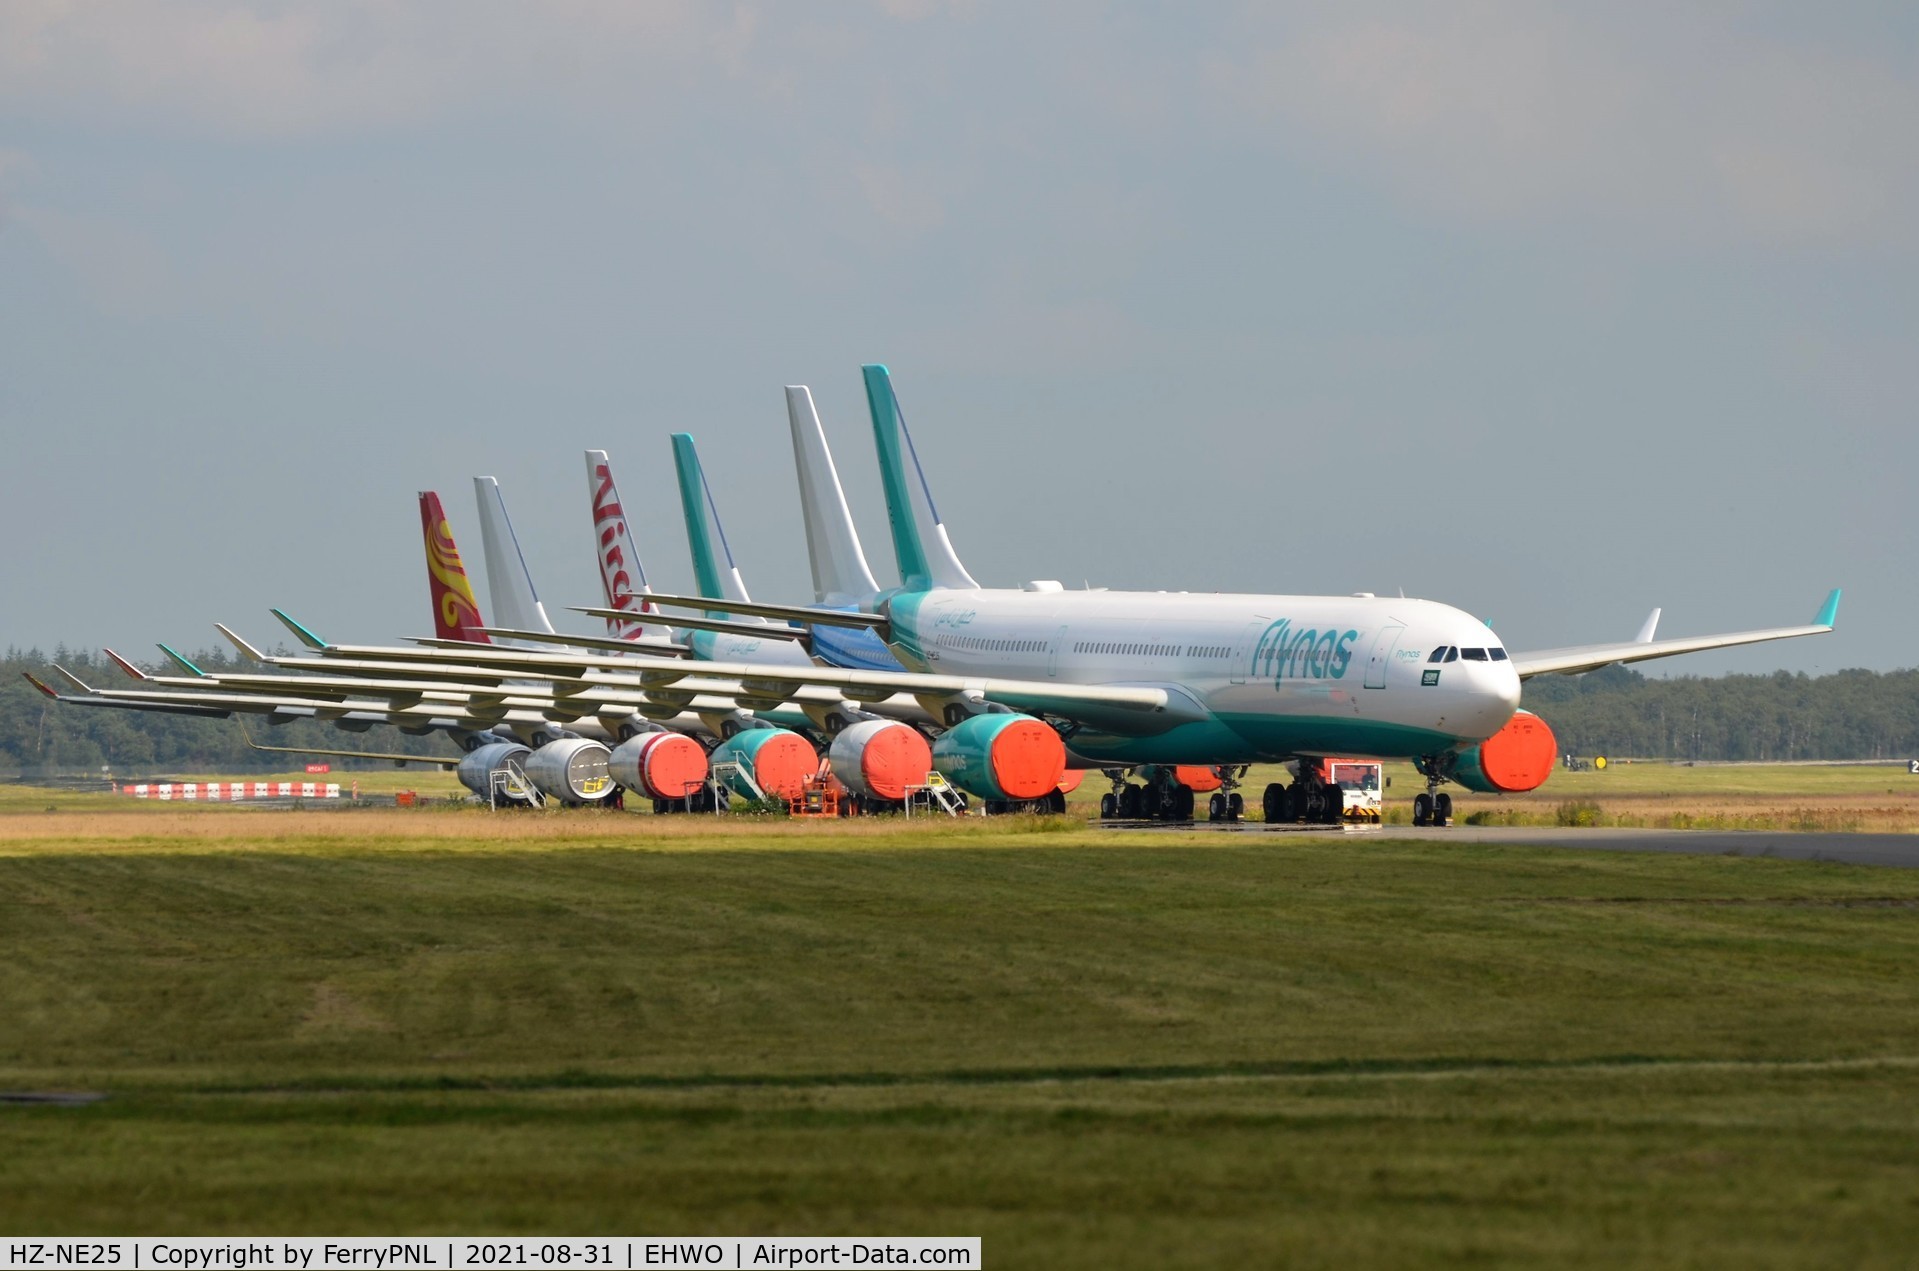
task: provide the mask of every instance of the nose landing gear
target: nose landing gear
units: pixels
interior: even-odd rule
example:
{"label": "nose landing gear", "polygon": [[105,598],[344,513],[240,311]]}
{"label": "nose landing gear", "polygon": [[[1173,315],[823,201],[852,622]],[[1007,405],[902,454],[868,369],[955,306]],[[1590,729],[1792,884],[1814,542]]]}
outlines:
{"label": "nose landing gear", "polygon": [[1431,826],[1440,827],[1451,826],[1453,811],[1451,796],[1444,791],[1435,793],[1429,790],[1416,795],[1413,801],[1413,825],[1417,827]]}

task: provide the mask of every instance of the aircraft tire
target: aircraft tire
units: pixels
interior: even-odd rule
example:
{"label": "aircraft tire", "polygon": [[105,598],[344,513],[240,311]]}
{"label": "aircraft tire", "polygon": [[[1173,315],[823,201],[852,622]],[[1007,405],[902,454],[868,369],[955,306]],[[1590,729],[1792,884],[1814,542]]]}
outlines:
{"label": "aircraft tire", "polygon": [[1429,793],[1419,793],[1413,800],[1412,824],[1416,827],[1423,827],[1431,824],[1434,800]]}
{"label": "aircraft tire", "polygon": [[1099,808],[1099,815],[1101,820],[1113,820],[1118,819],[1119,811],[1119,800],[1115,795],[1109,792],[1101,797]]}
{"label": "aircraft tire", "polygon": [[1227,797],[1226,819],[1231,822],[1238,822],[1244,817],[1244,797],[1236,790]]}
{"label": "aircraft tire", "polygon": [[1189,822],[1193,820],[1196,800],[1194,791],[1189,786],[1179,784],[1173,787],[1170,814],[1167,819],[1176,822]]}
{"label": "aircraft tire", "polygon": [[1262,799],[1264,820],[1268,823],[1282,823],[1290,820],[1290,801],[1285,785],[1278,783],[1271,783],[1265,788]]}
{"label": "aircraft tire", "polygon": [[1451,824],[1453,815],[1452,799],[1449,793],[1440,792],[1434,798],[1433,824],[1441,826],[1447,826]]}

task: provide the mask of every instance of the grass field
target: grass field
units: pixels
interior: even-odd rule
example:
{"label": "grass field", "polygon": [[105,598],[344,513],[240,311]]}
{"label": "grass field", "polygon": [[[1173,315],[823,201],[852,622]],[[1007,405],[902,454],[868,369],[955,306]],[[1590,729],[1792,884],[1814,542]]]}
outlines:
{"label": "grass field", "polygon": [[1820,864],[1298,838],[1140,845],[1056,821],[818,824],[397,810],[333,813],[124,806],[132,800],[9,792],[0,801],[0,1089],[99,1091],[91,1107],[0,1106],[0,1227],[7,1231],[978,1233],[994,1266],[1439,1265],[1910,1265],[1919,1219],[1919,873]]}

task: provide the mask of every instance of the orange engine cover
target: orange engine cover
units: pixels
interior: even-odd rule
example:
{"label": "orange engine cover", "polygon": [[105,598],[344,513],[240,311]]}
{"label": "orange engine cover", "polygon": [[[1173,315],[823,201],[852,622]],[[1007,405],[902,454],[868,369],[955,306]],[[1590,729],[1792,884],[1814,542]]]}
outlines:
{"label": "orange engine cover", "polygon": [[1466,788],[1482,793],[1516,793],[1535,789],[1549,778],[1558,759],[1557,740],[1544,720],[1521,709],[1494,736],[1459,754],[1451,776]]}

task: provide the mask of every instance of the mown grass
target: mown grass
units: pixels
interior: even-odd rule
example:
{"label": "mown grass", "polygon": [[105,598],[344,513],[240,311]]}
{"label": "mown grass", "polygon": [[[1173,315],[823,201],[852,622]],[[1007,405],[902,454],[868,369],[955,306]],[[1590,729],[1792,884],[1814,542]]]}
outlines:
{"label": "mown grass", "polygon": [[1919,874],[1821,864],[1319,839],[1145,842],[1046,821],[765,825],[688,818],[188,811],[0,815],[0,1087],[92,1089],[110,1097],[87,1108],[0,1107],[0,1227],[7,1231],[594,1231],[979,1232],[996,1266],[1439,1263],[1901,1265],[1919,1227]]}

